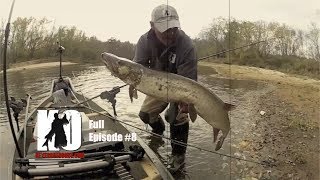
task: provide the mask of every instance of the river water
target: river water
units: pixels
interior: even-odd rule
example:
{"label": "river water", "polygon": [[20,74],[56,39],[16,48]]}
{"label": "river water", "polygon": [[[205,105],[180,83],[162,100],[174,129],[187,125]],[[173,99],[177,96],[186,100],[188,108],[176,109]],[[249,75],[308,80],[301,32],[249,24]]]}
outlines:
{"label": "river water", "polygon": [[[224,143],[223,148],[217,152],[224,154],[245,158],[245,155],[237,151],[237,144],[241,141],[241,137],[246,133],[246,128],[250,127],[250,120],[246,119],[250,113],[250,104],[246,103],[248,94],[262,87],[255,82],[225,79],[214,76],[215,72],[214,69],[201,66],[199,68],[199,82],[205,85],[218,95],[222,100],[236,104],[239,108],[230,112],[231,126],[231,132]],[[188,147],[186,158],[186,163],[184,171],[180,172],[176,175],[176,179],[238,179],[238,170],[245,167],[243,162],[215,154]],[[9,96],[13,96],[17,98],[24,98],[26,93],[32,95],[31,108],[35,106],[44,98],[48,96],[52,80],[56,78],[59,71],[58,67],[45,67],[47,68],[29,69],[13,72],[8,72]],[[70,77],[77,91],[84,94],[88,98],[95,96],[106,90],[110,90],[115,86],[122,86],[123,82],[109,74],[111,73],[103,66],[82,65],[77,64],[75,65],[66,65],[63,69],[63,74]],[[8,165],[12,158],[14,149],[14,145],[7,119],[3,95],[3,83],[1,77],[0,132],[0,141],[1,145],[0,152],[1,170],[0,168],[1,179],[9,179],[8,175],[10,171]],[[131,103],[128,96],[128,87],[123,87],[117,97],[117,103],[116,107],[119,119],[131,124],[140,128],[146,128],[138,116],[138,113],[145,96],[138,92],[138,98]],[[198,116],[197,120],[193,123],[190,123],[189,139],[188,143],[199,147],[213,151],[215,146],[212,142],[213,137],[212,132],[212,127],[208,125],[205,121]],[[157,152],[165,164],[167,162],[171,152],[170,141],[159,142],[150,144],[150,135],[130,127],[127,127],[133,132],[137,133]],[[99,98],[93,99],[112,114],[112,108],[109,103]],[[166,123],[166,128],[165,135],[169,137],[169,125]],[[237,164],[236,169],[230,164]],[[248,109],[245,111],[240,111],[243,109]]]}

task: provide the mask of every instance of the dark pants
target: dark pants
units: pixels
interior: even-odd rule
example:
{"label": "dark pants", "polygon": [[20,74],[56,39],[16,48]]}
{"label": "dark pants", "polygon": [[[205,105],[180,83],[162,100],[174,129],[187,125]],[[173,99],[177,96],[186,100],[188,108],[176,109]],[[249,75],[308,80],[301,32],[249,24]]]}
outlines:
{"label": "dark pants", "polygon": [[[183,143],[187,144],[188,139],[189,123],[189,122],[186,123],[178,126],[172,125],[170,125],[170,135],[172,139],[179,141]],[[182,154],[186,153],[186,146],[184,145],[180,145],[176,143],[171,142],[172,150],[172,154]]]}
{"label": "dark pants", "polygon": [[[150,125],[152,128],[154,133],[162,134],[165,129],[164,122],[159,114],[167,107],[168,103],[160,101],[151,97],[147,96],[141,108],[139,115],[140,119],[145,123]],[[186,144],[188,140],[189,121],[185,119],[181,119],[177,120],[178,110],[178,105],[175,103],[170,103],[169,109],[166,111],[165,116],[166,121],[170,124],[170,138],[174,140],[179,141]],[[172,150],[172,154],[184,154],[186,151],[186,145],[180,145],[176,143],[171,141]]]}

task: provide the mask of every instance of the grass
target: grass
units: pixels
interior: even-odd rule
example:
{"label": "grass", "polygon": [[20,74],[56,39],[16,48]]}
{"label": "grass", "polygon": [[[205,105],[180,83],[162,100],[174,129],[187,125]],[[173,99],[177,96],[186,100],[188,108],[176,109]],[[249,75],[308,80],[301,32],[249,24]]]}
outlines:
{"label": "grass", "polygon": [[289,124],[289,127],[297,128],[303,131],[307,131],[309,129],[311,130],[318,127],[318,125],[314,122],[309,120],[303,119],[305,118],[294,117]]}
{"label": "grass", "polygon": [[228,58],[218,59],[210,59],[209,61],[217,62],[218,63],[231,64],[256,67],[267,69],[276,70],[281,72],[299,75],[307,76],[311,78],[318,79],[320,79],[319,74],[320,61],[318,61],[311,59],[301,58],[294,56],[279,56],[275,55],[275,56],[264,57],[244,56],[241,58],[235,57],[231,57],[230,59],[230,63]]}

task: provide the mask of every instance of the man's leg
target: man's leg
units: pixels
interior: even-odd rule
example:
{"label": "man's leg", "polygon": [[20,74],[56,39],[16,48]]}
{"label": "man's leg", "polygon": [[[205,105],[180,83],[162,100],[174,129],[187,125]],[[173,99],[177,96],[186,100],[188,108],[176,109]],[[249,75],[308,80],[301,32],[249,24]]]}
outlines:
{"label": "man's leg", "polygon": [[140,110],[139,115],[140,119],[146,124],[149,124],[152,128],[152,132],[162,135],[161,134],[164,132],[165,128],[164,122],[159,114],[166,108],[167,104],[166,102],[160,101],[152,97],[148,96],[147,95]]}
{"label": "man's leg", "polygon": [[[181,116],[182,118],[177,119],[178,111],[178,105],[175,103],[171,103],[169,108],[166,113],[166,119],[170,124],[170,133],[171,139],[187,144],[188,138],[189,125],[189,121],[188,116]],[[183,145],[180,145],[174,142],[171,142],[172,150],[172,156],[170,160],[168,168],[173,172],[174,172],[181,168],[184,163],[185,155],[187,146]]]}
{"label": "man's leg", "polygon": [[[187,144],[188,139],[189,123],[190,122],[187,122],[181,125],[176,126],[174,125],[170,125],[170,130],[171,138],[175,140],[179,141],[185,144]],[[175,143],[171,143],[172,149],[172,154],[184,154],[186,153],[186,149],[187,147],[183,145],[179,145]]]}

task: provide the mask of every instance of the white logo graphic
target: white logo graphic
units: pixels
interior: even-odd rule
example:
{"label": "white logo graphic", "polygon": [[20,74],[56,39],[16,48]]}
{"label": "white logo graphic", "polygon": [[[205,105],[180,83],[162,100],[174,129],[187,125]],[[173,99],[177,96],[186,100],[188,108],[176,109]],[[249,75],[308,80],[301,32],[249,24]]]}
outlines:
{"label": "white logo graphic", "polygon": [[81,115],[78,111],[74,110],[67,110],[62,113],[58,114],[59,110],[38,110],[37,119],[37,134],[38,138],[37,145],[37,151],[57,151],[64,150],[71,151],[79,149],[81,145],[81,127],[82,123],[81,119]]}

